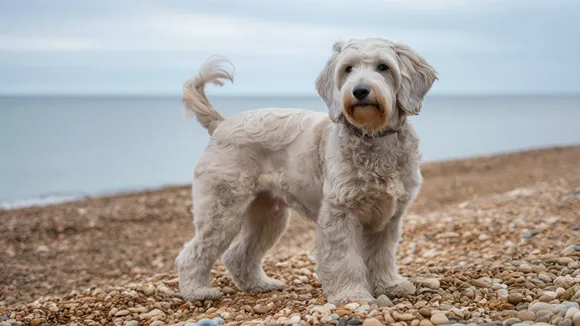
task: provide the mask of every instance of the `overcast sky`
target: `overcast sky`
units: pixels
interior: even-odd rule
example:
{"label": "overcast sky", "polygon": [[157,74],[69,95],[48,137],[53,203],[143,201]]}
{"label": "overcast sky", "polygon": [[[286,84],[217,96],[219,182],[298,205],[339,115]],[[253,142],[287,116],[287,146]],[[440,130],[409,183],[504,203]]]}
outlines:
{"label": "overcast sky", "polygon": [[0,0],[0,93],[115,94],[156,94],[179,95],[185,79],[194,74],[204,59],[213,54],[225,55],[236,65],[236,83],[219,90],[212,90],[212,94],[314,94],[314,80],[330,54],[334,40],[356,37],[379,36],[407,43],[421,53],[439,71],[440,79],[433,88],[433,93],[445,94],[532,93],[580,93],[580,0],[351,0],[242,0],[186,0],[180,1],[120,0]]}

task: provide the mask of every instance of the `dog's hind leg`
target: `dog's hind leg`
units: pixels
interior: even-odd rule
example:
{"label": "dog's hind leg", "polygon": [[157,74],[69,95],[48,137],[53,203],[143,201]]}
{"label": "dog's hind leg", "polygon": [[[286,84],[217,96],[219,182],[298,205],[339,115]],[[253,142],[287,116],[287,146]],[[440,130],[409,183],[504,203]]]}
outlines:
{"label": "dog's hind leg", "polygon": [[195,237],[186,244],[176,259],[179,272],[179,282],[180,294],[187,300],[213,300],[221,298],[221,290],[211,287],[210,272],[217,259],[228,247],[239,232],[243,220],[242,215],[253,199],[250,192],[234,188],[229,184],[218,183],[214,180],[195,180],[193,188]]}
{"label": "dog's hind leg", "polygon": [[233,280],[242,291],[256,293],[280,290],[284,287],[284,282],[270,278],[265,273],[262,267],[262,260],[266,253],[278,240],[288,225],[289,213],[284,203],[266,193],[260,193],[248,208],[245,215],[243,230],[239,241],[226,251],[222,258]]}

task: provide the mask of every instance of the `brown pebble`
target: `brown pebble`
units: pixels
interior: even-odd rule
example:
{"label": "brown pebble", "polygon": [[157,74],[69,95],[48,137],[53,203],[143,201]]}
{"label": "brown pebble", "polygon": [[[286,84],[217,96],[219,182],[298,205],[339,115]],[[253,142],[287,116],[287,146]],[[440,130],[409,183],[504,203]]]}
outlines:
{"label": "brown pebble", "polygon": [[528,310],[521,310],[523,311],[519,311],[517,315],[517,318],[523,321],[533,321],[536,319],[536,315],[532,312]]}
{"label": "brown pebble", "polygon": [[507,298],[507,301],[511,304],[516,305],[523,301],[523,295],[519,293],[510,293]]}
{"label": "brown pebble", "polygon": [[228,288],[227,286],[222,289],[223,294],[227,295],[231,295],[236,293],[236,292],[233,288],[229,287]]}
{"label": "brown pebble", "polygon": [[424,307],[419,309],[419,313],[423,316],[427,318],[430,318],[432,314],[431,315],[431,310],[428,308]]}
{"label": "brown pebble", "polygon": [[270,307],[263,305],[257,305],[253,307],[254,312],[261,314],[264,314],[270,311]]}
{"label": "brown pebble", "polygon": [[42,322],[42,320],[38,319],[33,319],[30,321],[30,325],[33,326],[37,326],[41,324]]}
{"label": "brown pebble", "polygon": [[363,323],[362,325],[365,326],[382,326],[383,324],[381,322],[374,318],[367,318]]}
{"label": "brown pebble", "polygon": [[428,319],[424,319],[422,320],[421,320],[419,325],[422,326],[433,326],[433,323]]}

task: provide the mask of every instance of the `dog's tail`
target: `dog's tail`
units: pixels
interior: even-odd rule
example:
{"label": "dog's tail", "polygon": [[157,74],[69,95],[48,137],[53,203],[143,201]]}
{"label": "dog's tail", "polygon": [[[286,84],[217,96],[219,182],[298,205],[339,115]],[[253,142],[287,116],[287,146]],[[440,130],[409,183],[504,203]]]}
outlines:
{"label": "dog's tail", "polygon": [[190,119],[194,115],[199,123],[208,130],[210,136],[220,123],[226,119],[215,110],[207,98],[204,90],[206,83],[212,83],[218,86],[223,86],[225,80],[233,81],[233,73],[227,69],[226,64],[233,66],[227,59],[218,57],[211,57],[202,65],[198,74],[184,83],[182,101],[186,111],[187,118]]}

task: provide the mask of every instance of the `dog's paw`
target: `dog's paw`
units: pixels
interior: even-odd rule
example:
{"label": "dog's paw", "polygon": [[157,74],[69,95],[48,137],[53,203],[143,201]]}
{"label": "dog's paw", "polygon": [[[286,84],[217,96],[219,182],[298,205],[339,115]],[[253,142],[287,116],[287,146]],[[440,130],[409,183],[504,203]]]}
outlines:
{"label": "dog's paw", "polygon": [[274,291],[278,291],[282,290],[285,286],[285,282],[278,280],[272,278],[266,277],[252,284],[247,284],[240,287],[244,292],[253,293],[261,293]]}
{"label": "dog's paw", "polygon": [[351,302],[362,303],[372,303],[375,299],[368,291],[364,290],[358,290],[356,291],[346,292],[335,295],[330,295],[326,298],[328,303],[336,304],[353,303]]}
{"label": "dog's paw", "polygon": [[208,300],[218,300],[222,298],[222,293],[219,288],[211,287],[201,287],[203,288],[192,289],[194,290],[188,289],[181,289],[180,294],[183,298],[189,301]]}
{"label": "dog's paw", "polygon": [[416,288],[410,281],[403,277],[399,277],[395,281],[386,284],[376,285],[374,291],[375,296],[385,295],[391,298],[399,298],[404,297],[415,294]]}

